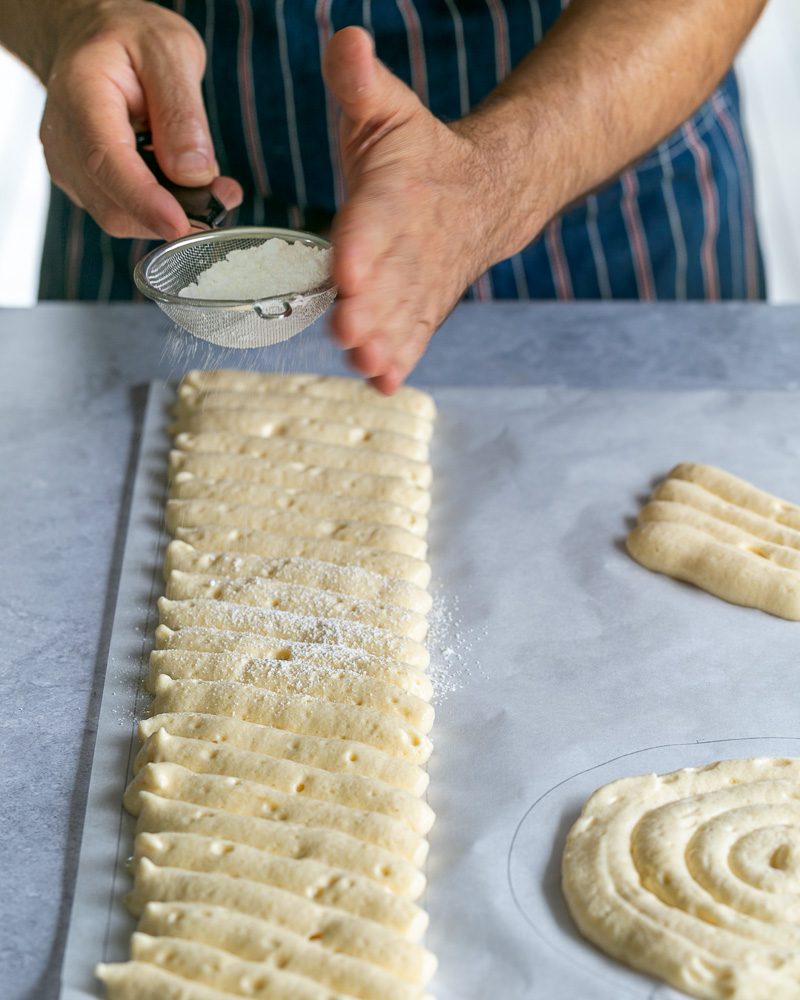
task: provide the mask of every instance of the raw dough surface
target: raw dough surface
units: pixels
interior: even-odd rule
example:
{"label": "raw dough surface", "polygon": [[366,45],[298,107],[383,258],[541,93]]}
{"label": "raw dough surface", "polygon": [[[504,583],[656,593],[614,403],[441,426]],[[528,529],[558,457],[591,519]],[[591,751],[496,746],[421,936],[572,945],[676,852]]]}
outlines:
{"label": "raw dough surface", "polygon": [[386,602],[364,599],[302,584],[288,583],[258,577],[238,579],[201,578],[175,570],[169,577],[167,585],[167,599],[180,601],[193,599],[212,600],[326,618],[340,618],[387,629],[401,636],[408,636],[418,641],[424,640],[427,633],[427,617]]}
{"label": "raw dough surface", "polygon": [[427,395],[405,388],[389,401],[352,379],[193,372],[179,386],[165,526],[173,538],[165,557],[166,596],[161,599],[148,680],[153,715],[139,724],[141,742],[123,804],[137,819],[129,910],[142,920],[131,941],[130,962],[97,967],[111,1000],[229,1000],[242,995],[270,1000],[428,1000],[424,987],[436,964],[419,942],[428,918],[416,901],[426,888],[422,871],[434,814],[424,799],[433,715],[425,640],[430,603],[426,537],[431,471],[427,461],[435,407]]}
{"label": "raw dough surface", "polygon": [[267,395],[259,393],[230,391],[221,389],[199,390],[185,383],[179,389],[174,412],[177,419],[199,410],[242,410],[279,413],[284,416],[299,417],[310,417],[354,425],[368,424],[370,428],[402,434],[427,443],[433,434],[433,421],[401,410],[362,402],[351,402],[288,392],[272,392]]}
{"label": "raw dough surface", "polygon": [[215,500],[237,505],[257,505],[276,512],[289,510],[305,516],[332,519],[350,519],[355,521],[400,527],[422,538],[426,535],[428,528],[427,518],[402,505],[390,502],[338,496],[322,492],[294,491],[267,485],[232,479],[199,478],[187,473],[179,473],[170,485],[170,498],[186,500]]}
{"label": "raw dough surface", "polygon": [[731,474],[712,466],[690,463],[683,463],[675,467],[670,474],[671,478],[684,480],[695,483],[711,493],[737,506],[748,509],[794,529],[800,530],[800,507],[772,495]]}
{"label": "raw dough surface", "polygon": [[635,559],[647,568],[684,580],[734,604],[756,608],[786,619],[800,620],[800,529],[800,509],[768,494],[723,471],[710,466],[685,463],[676,467],[654,492],[651,500],[640,512],[638,524],[628,536],[627,549]]}
{"label": "raw dough surface", "polygon": [[158,834],[142,833],[136,837],[134,865],[144,858],[159,866],[223,874],[240,881],[247,880],[260,883],[379,924],[414,942],[420,939],[427,925],[426,914],[412,901],[397,895],[367,879],[307,858],[295,859],[277,858],[269,853],[246,845],[191,833],[166,832]]}
{"label": "raw dough surface", "polygon": [[261,753],[212,744],[202,740],[171,735],[162,728],[146,740],[136,759],[136,771],[149,763],[168,762],[178,764],[196,773],[225,775],[257,782],[290,795],[301,795],[308,799],[332,802],[358,809],[372,810],[402,822],[416,833],[425,834],[431,829],[434,817],[430,806],[420,798],[371,778],[330,772],[282,758],[277,758]]}
{"label": "raw dough surface", "polygon": [[237,370],[221,369],[217,370],[192,370],[184,378],[181,385],[200,390],[220,390],[269,395],[275,392],[373,405],[389,410],[400,410],[430,421],[435,418],[436,408],[433,399],[426,393],[408,386],[403,386],[390,397],[382,397],[370,386],[359,380],[344,377],[303,374],[278,375]]}
{"label": "raw dough surface", "polygon": [[431,610],[432,600],[427,591],[404,580],[392,579],[357,566],[343,566],[319,560],[300,557],[270,558],[225,552],[202,552],[182,541],[173,541],[168,545],[165,562],[165,576],[168,580],[173,571],[185,572],[197,576],[206,574],[215,578],[231,579],[261,577],[288,583],[295,583],[359,597],[363,599],[389,603],[425,615]]}
{"label": "raw dough surface", "polygon": [[306,963],[302,972],[292,972],[289,967],[291,960],[285,949],[281,957],[287,964],[282,968],[273,961],[257,962],[244,960],[218,947],[216,942],[200,942],[178,938],[160,939],[138,932],[132,940],[132,958],[150,962],[157,966],[191,979],[197,979],[226,990],[225,996],[241,995],[242,983],[247,990],[247,995],[262,1000],[350,1000],[352,994],[334,993],[324,984],[318,984],[308,977],[308,971],[319,975],[323,970],[321,964]]}
{"label": "raw dough surface", "polygon": [[134,888],[128,902],[132,910],[138,916],[149,902],[200,902],[255,916],[306,937],[333,951],[361,959],[395,974],[402,980],[418,985],[430,977],[435,966],[434,957],[419,944],[376,922],[352,915],[253,880],[232,878],[226,874],[156,866],[147,858],[142,858],[135,867]]}
{"label": "raw dough surface", "polygon": [[268,508],[255,505],[237,505],[214,500],[174,500],[167,501],[166,518],[167,528],[172,535],[178,527],[197,527],[205,525],[219,525],[288,535],[310,539],[331,539],[408,555],[418,559],[425,559],[428,545],[423,539],[405,529],[350,520],[335,520],[306,516],[293,511],[276,512]]}
{"label": "raw dough surface", "polygon": [[335,773],[355,774],[374,778],[421,797],[428,787],[427,771],[355,741],[295,734],[268,726],[259,725],[232,718],[201,713],[170,713],[152,716],[139,722],[139,735],[143,742],[160,728],[174,735],[216,743],[290,760]]}
{"label": "raw dough surface", "polygon": [[184,832],[245,844],[279,857],[311,858],[333,867],[342,868],[374,881],[383,887],[410,899],[417,899],[425,889],[425,876],[407,861],[385,850],[330,829],[309,828],[287,823],[277,823],[265,818],[237,815],[222,810],[164,798],[149,792],[141,792],[136,833]]}
{"label": "raw dough surface", "polygon": [[369,501],[389,502],[403,506],[418,514],[426,514],[430,508],[430,495],[426,489],[413,485],[395,474],[375,475],[294,460],[281,462],[241,454],[209,453],[197,451],[188,452],[175,449],[169,453],[170,478],[192,476],[216,480],[225,479],[290,490],[310,492],[314,491],[341,497],[353,497]]}
{"label": "raw dough surface", "polygon": [[232,655],[278,660],[288,664],[299,663],[327,667],[334,670],[342,668],[382,679],[416,695],[428,702],[432,695],[432,685],[426,674],[409,665],[401,664],[394,660],[342,645],[289,641],[276,637],[247,632],[194,626],[173,630],[161,624],[155,632],[155,651],[170,650],[222,653]]}
{"label": "raw dough surface", "polygon": [[172,433],[179,434],[186,432],[196,434],[213,433],[232,434],[272,439],[307,441],[324,445],[345,446],[402,457],[418,462],[426,462],[428,458],[428,446],[424,441],[385,430],[369,430],[363,426],[310,417],[290,417],[275,411],[267,412],[253,410],[204,407],[182,414],[173,426]]}
{"label": "raw dough surface", "polygon": [[199,550],[247,554],[267,558],[299,557],[334,563],[346,567],[360,567],[385,576],[406,581],[419,587],[427,587],[430,581],[430,565],[425,561],[403,554],[331,539],[313,539],[248,529],[203,526],[195,528],[176,528],[175,537]]}
{"label": "raw dough surface", "polygon": [[265,460],[288,462],[298,461],[306,464],[327,466],[352,472],[388,476],[397,476],[413,485],[424,489],[430,486],[432,478],[431,468],[427,463],[398,455],[352,445],[327,443],[281,437],[266,438],[255,435],[245,435],[222,431],[179,433],[175,439],[175,447],[181,451],[244,455]]}
{"label": "raw dough surface", "polygon": [[376,967],[355,961],[347,956],[327,951],[297,935],[243,914],[224,911],[217,907],[186,903],[151,903],[146,907],[140,922],[140,930],[146,934],[170,936],[223,948],[228,953],[249,961],[280,963],[286,970],[310,977],[361,1000],[379,997],[383,1000],[422,1000],[423,995],[418,988],[399,981]]}
{"label": "raw dough surface", "polygon": [[695,997],[719,1000],[798,1000],[800,991],[800,758],[726,760],[701,768],[623,779],[599,789],[589,800],[567,838],[562,867],[563,887],[568,906],[581,932],[610,955],[665,980]]}
{"label": "raw dough surface", "polygon": [[284,793],[255,782],[222,775],[196,773],[176,763],[145,764],[137,773],[125,794],[125,807],[135,816],[140,810],[140,792],[147,791],[168,798],[209,806],[238,814],[263,817],[274,821],[336,830],[394,853],[416,865],[421,865],[427,855],[426,841],[406,825],[383,814],[361,810],[335,803],[308,799],[301,795]]}
{"label": "raw dough surface", "polygon": [[415,764],[425,764],[432,749],[429,739],[415,727],[400,718],[357,705],[335,703],[301,694],[286,695],[230,681],[209,681],[193,679],[174,679],[162,674],[157,679],[152,710],[154,714],[174,712],[199,712],[236,718],[301,734],[353,740],[364,743]]}
{"label": "raw dough surface", "polygon": [[432,728],[434,713],[430,704],[386,681],[342,668],[337,669],[296,661],[262,659],[226,653],[204,653],[176,650],[162,650],[151,653],[149,689],[155,691],[158,676],[164,674],[175,679],[228,680],[287,694],[307,694],[333,702],[358,705],[398,716],[427,733]]}
{"label": "raw dough surface", "polygon": [[196,626],[271,635],[300,642],[332,643],[361,649],[378,656],[383,656],[424,670],[429,664],[429,654],[425,646],[405,636],[397,636],[385,629],[351,620],[332,618],[321,618],[306,614],[241,605],[220,600],[195,599],[176,601],[160,598],[158,603],[160,622],[173,629]]}
{"label": "raw dough surface", "polygon": [[[176,976],[146,962],[130,961],[122,963],[101,963],[96,966],[95,973],[105,986],[107,1000],[231,1000],[231,994]],[[276,995],[277,1000],[290,1000],[285,993]],[[308,1000],[320,1000],[312,995]],[[332,1000],[329,993],[326,1000]]]}

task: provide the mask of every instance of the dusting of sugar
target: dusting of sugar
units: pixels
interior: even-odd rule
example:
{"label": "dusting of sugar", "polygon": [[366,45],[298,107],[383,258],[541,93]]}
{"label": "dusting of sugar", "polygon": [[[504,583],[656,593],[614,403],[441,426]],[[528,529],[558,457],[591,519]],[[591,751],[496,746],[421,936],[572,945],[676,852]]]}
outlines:
{"label": "dusting of sugar", "polygon": [[185,601],[165,602],[163,606],[168,618],[176,623],[173,627],[181,628],[193,624],[231,629],[235,631],[258,631],[296,641],[354,646],[379,655],[388,656],[405,662],[405,653],[420,646],[414,641],[394,634],[385,629],[352,620],[318,617],[291,612],[259,608],[214,600],[190,599]]}
{"label": "dusting of sugar", "polygon": [[303,613],[320,618],[339,618],[358,621],[382,627],[401,635],[406,634],[419,621],[418,616],[389,602],[367,599],[298,583],[286,583],[261,577],[247,577],[220,579],[213,577],[206,580],[203,576],[189,580],[189,592],[180,596],[197,599],[212,599],[264,609],[295,611],[301,608]]}
{"label": "dusting of sugar", "polygon": [[429,629],[427,643],[431,659],[427,672],[433,688],[433,703],[441,703],[449,695],[467,686],[474,675],[484,676],[484,671],[474,653],[476,639],[487,634],[485,626],[466,625],[460,610],[460,602],[457,594],[448,592],[440,585],[434,584],[431,588],[433,603],[429,618]]}
{"label": "dusting of sugar", "polygon": [[341,564],[300,556],[275,557],[271,558],[257,555],[243,555],[231,552],[204,552],[188,555],[189,573],[197,566],[226,580],[248,577],[276,580],[289,584],[297,584],[312,579],[316,588],[348,594],[368,600],[380,600],[415,611],[424,597],[422,590],[414,584],[401,579],[384,576],[357,564]]}
{"label": "dusting of sugar", "polygon": [[243,552],[264,557],[278,557],[293,556],[313,558],[346,566],[375,567],[373,571],[394,577],[401,577],[408,568],[419,566],[420,561],[404,554],[328,538],[310,539],[299,536],[263,531],[256,529],[233,529],[222,526],[206,526],[191,528],[177,526],[174,536],[200,550],[229,551]]}
{"label": "dusting of sugar", "polygon": [[336,694],[336,684],[342,682],[356,688],[365,680],[365,675],[355,670],[316,658],[286,661],[257,658],[246,658],[239,662],[241,677],[237,678],[230,674],[229,680],[240,680],[256,687],[269,687],[274,684],[281,686],[285,685],[288,693],[318,694],[323,691],[327,697]]}

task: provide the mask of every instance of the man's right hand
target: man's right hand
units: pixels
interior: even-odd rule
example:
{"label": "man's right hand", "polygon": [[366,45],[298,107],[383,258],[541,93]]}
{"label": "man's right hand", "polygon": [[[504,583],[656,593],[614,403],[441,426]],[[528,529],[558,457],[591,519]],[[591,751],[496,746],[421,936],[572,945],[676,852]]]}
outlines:
{"label": "man's right hand", "polygon": [[134,125],[148,125],[160,167],[175,183],[191,187],[213,183],[216,196],[230,209],[241,202],[241,187],[230,178],[220,178],[201,94],[201,82],[206,63],[203,41],[188,21],[173,12],[143,0],[67,0],[58,4],[57,38],[46,74],[47,98],[40,134],[48,167],[54,182],[113,236],[173,239],[190,232],[190,223],[175,198],[157,182],[136,151]]}

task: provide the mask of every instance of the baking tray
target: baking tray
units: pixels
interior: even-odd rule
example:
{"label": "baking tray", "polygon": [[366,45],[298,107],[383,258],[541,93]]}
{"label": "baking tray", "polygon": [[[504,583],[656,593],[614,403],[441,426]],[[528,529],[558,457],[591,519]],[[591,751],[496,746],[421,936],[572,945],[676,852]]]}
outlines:
{"label": "baking tray", "polygon": [[[604,957],[575,934],[559,894],[559,864],[564,835],[594,787],[622,776],[702,764],[722,757],[800,754],[798,715],[793,698],[799,625],[723,603],[689,586],[646,571],[625,554],[623,537],[652,482],[680,460],[718,464],[781,496],[800,498],[796,395],[791,393],[586,391],[533,387],[513,389],[435,389],[440,415],[432,453],[435,475],[430,554],[439,604],[431,646],[440,689],[429,800],[437,812],[424,903],[432,919],[427,941],[441,963],[432,990],[440,1000],[477,1000],[494,994],[510,1000],[617,1000],[621,997],[670,999],[681,995]],[[122,907],[133,824],[120,805],[131,757],[134,717],[144,704],[139,683],[148,651],[161,569],[165,455],[164,412],[171,390],[155,383],[150,391],[101,711],[63,979],[62,1000],[100,996],[91,974],[95,961],[123,959],[132,922]]]}

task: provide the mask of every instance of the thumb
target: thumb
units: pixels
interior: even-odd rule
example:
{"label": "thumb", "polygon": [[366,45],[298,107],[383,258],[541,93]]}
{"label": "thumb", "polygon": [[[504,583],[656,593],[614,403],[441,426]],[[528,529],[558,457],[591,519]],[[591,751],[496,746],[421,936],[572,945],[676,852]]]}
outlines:
{"label": "thumb", "polygon": [[160,166],[173,182],[187,186],[208,185],[218,173],[201,88],[205,59],[204,51],[200,49],[193,52],[175,52],[174,60],[165,66],[160,60],[142,67],[141,81],[145,94],[149,122],[155,153]]}
{"label": "thumb", "polygon": [[348,27],[337,32],[329,42],[325,53],[323,72],[327,86],[340,105],[345,116],[356,127],[382,124],[392,119],[407,119],[422,106],[414,92],[388,70],[376,57],[371,36],[362,28]]}

